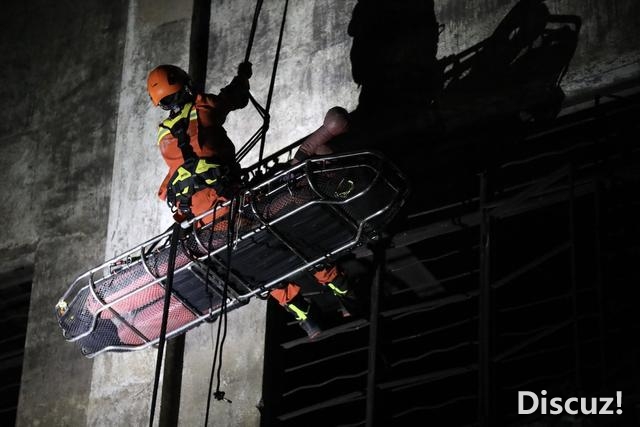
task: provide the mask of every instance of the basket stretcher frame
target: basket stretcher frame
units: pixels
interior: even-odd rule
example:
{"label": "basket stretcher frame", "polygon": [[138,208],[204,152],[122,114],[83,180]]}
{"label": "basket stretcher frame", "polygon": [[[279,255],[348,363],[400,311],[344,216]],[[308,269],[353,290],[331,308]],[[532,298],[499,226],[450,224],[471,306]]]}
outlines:
{"label": "basket stretcher frame", "polygon": [[[230,272],[235,282],[245,287],[249,291],[241,294],[237,288],[229,286],[225,310],[230,311],[248,303],[251,298],[259,294],[263,296],[287,278],[318,265],[362,244],[366,226],[373,220],[392,210],[396,211],[401,207],[409,192],[404,174],[380,154],[373,151],[356,152],[310,158],[242,192],[239,197],[242,207],[250,207],[254,216],[261,224],[242,235],[233,236],[233,247],[252,236],[265,231],[269,232],[303,262],[300,266],[265,283],[252,287],[242,277]],[[113,307],[135,294],[143,292],[156,284],[165,287],[166,274],[159,277],[150,270],[146,256],[162,242],[166,245],[173,231],[169,230],[136,246],[78,276],[63,295],[56,306],[58,313],[61,306],[71,307],[88,287],[90,295],[102,305],[93,312],[92,323],[86,332],[70,337],[63,328],[63,336],[70,342],[78,341],[94,332],[98,318],[103,311],[109,311],[135,333],[145,342],[139,345],[111,345],[85,356],[92,357],[107,351],[135,351],[155,345],[160,338],[149,339],[116,311]],[[308,259],[297,250],[293,244],[274,230],[273,226],[314,205],[327,205],[354,228],[354,237],[348,242],[316,258]],[[266,220],[256,209],[253,196],[267,188],[266,196],[274,194],[291,184],[282,180],[285,175],[295,175],[296,181],[306,179],[308,186],[320,199],[311,200],[272,220]],[[366,187],[342,200],[328,200],[315,186],[312,177],[315,172],[311,166],[325,165],[318,171],[322,173],[364,167],[373,170],[376,175]],[[108,302],[99,296],[96,287],[115,273],[96,279],[95,274],[110,271],[112,267],[123,263],[125,270],[141,263],[153,280]],[[383,207],[371,213],[357,223],[335,207],[346,204],[367,194],[382,178],[395,192]],[[198,313],[180,296],[172,292],[173,297],[196,316],[193,320],[166,333],[166,338],[170,339],[220,314],[222,306],[203,314]],[[214,261],[226,270],[226,265],[215,255],[227,249],[225,244],[201,256],[193,258],[185,265],[175,268],[174,275],[186,270],[199,268],[199,262]],[[360,162],[344,167],[325,167],[329,163],[359,157],[372,158],[382,167],[376,170],[372,164]],[[229,206],[232,201],[226,201],[182,224],[183,228],[187,228],[218,210]],[[209,285],[213,280],[224,284],[224,279],[210,271]],[[195,240],[200,248],[206,251],[206,247],[201,241],[197,232],[192,232]],[[378,235],[374,232],[366,237],[374,241]],[[389,173],[395,174],[396,182],[388,180]],[[200,228],[205,230],[212,222]],[[76,292],[69,303],[65,302]],[[382,172],[389,172],[384,178]],[[194,274],[202,280],[207,279]],[[82,287],[83,281],[89,282]],[[60,322],[63,314],[58,316]]]}

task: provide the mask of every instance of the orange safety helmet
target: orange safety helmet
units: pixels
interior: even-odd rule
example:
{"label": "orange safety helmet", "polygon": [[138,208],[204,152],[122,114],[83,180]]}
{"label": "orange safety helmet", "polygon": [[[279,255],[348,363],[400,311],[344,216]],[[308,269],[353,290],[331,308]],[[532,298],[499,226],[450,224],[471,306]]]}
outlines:
{"label": "orange safety helmet", "polygon": [[151,71],[148,76],[147,83],[147,89],[154,106],[158,106],[161,100],[166,97],[177,93],[186,87],[190,89],[190,80],[189,76],[185,71],[178,67],[173,65],[160,65]]}

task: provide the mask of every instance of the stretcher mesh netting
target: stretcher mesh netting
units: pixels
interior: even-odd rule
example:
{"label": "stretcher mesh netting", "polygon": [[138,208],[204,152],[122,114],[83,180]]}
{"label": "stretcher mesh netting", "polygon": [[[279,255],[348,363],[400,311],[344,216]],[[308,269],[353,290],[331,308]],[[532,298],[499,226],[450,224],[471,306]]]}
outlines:
{"label": "stretcher mesh netting", "polygon": [[[287,277],[333,260],[375,236],[377,231],[398,211],[406,196],[406,185],[403,177],[397,169],[374,153],[354,153],[345,155],[311,159],[243,191],[235,201],[231,228],[229,222],[229,202],[194,220],[192,230],[183,237],[178,245],[167,329],[167,338],[181,334],[204,321],[215,318],[222,310],[225,281],[228,274],[226,309],[231,310],[247,302],[251,297],[281,285]],[[158,342],[164,303],[165,281],[168,268],[170,232],[166,232],[78,277],[56,305],[59,323],[67,340],[77,342],[85,355],[92,356],[105,351],[129,351],[147,347]],[[227,273],[228,258],[232,266]]]}

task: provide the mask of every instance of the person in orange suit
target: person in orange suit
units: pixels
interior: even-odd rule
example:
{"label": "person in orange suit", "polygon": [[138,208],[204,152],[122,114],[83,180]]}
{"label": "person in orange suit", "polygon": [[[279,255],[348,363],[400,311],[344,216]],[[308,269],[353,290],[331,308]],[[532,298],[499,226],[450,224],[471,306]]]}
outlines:
{"label": "person in orange suit", "polygon": [[[148,74],[147,87],[152,103],[168,111],[169,115],[159,126],[157,142],[161,154],[169,169],[158,191],[158,196],[178,212],[180,218],[196,216],[211,209],[219,199],[225,200],[233,187],[234,173],[239,168],[235,160],[235,148],[223,127],[226,117],[231,111],[246,107],[249,99],[249,79],[252,75],[251,64],[246,62],[239,65],[237,75],[218,95],[194,93],[189,76],[185,71],[174,65],[159,65]],[[332,150],[327,143],[348,129],[347,111],[340,107],[335,107],[329,110],[322,125],[302,143],[291,162],[295,164],[315,155],[331,154]],[[322,331],[309,312],[309,304],[300,291],[300,286],[295,283],[288,283],[282,287],[271,291],[270,295],[293,315],[311,339]],[[327,287],[339,298],[347,297],[346,277],[334,264],[313,274],[318,283]],[[198,226],[204,225],[207,219],[203,218]],[[343,315],[349,314],[345,308]]]}
{"label": "person in orange suit", "polygon": [[249,103],[249,79],[252,74],[251,63],[245,62],[239,65],[237,74],[230,83],[217,94],[194,93],[190,78],[185,71],[175,65],[159,65],[148,74],[147,87],[152,103],[168,111],[169,115],[159,126],[157,141],[158,148],[169,169],[158,191],[158,196],[184,216],[198,215],[212,208],[218,199],[230,190],[235,173],[239,169],[235,159],[235,148],[223,127],[226,117],[231,111],[243,108]]}

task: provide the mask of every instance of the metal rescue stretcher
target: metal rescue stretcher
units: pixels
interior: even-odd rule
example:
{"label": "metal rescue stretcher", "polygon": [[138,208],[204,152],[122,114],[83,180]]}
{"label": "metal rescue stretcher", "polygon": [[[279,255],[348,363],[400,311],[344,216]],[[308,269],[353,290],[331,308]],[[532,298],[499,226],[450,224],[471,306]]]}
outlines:
{"label": "metal rescue stretcher", "polygon": [[[209,223],[186,233],[178,245],[166,338],[179,335],[207,320],[213,320],[223,308],[223,294],[228,272],[226,311],[236,309],[257,295],[265,295],[289,277],[335,259],[369,240],[377,238],[378,231],[401,207],[408,194],[406,179],[398,169],[375,152],[357,152],[309,159],[241,192],[236,199],[237,214],[231,216],[235,226],[229,229],[229,201],[191,220],[191,225],[202,219]],[[56,305],[58,321],[67,340],[78,343],[84,355],[91,357],[106,351],[132,351],[152,346],[158,342],[161,327],[171,231],[168,231],[78,276]],[[231,268],[227,273],[227,262],[231,258]]]}

